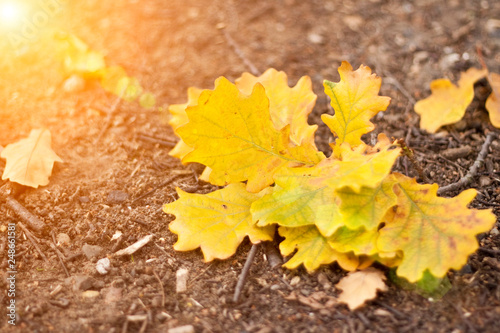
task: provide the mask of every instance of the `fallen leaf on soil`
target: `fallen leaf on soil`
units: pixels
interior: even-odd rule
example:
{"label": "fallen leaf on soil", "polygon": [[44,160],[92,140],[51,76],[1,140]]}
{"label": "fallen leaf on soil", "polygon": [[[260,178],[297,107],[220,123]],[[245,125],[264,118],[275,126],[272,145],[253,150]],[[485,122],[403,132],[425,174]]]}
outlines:
{"label": "fallen leaf on soil", "polygon": [[281,242],[279,247],[282,254],[286,256],[297,250],[293,257],[284,264],[284,267],[291,269],[296,268],[302,264],[310,272],[315,271],[321,264],[328,264],[337,261],[342,268],[349,271],[355,270],[359,266],[359,261],[358,257],[351,253],[341,253],[334,250],[328,243],[326,238],[322,236],[315,226],[308,226],[295,228],[279,227],[279,234],[286,239]]}
{"label": "fallen leaf on soil", "polygon": [[269,100],[262,85],[257,82],[250,96],[241,93],[236,86],[223,77],[217,80],[213,91],[203,90],[196,106],[187,108],[186,112],[190,122],[178,128],[177,132],[187,145],[193,147],[193,151],[184,156],[183,162],[198,162],[211,168],[209,180],[216,185],[224,185],[247,180],[247,190],[255,193],[274,183],[273,176],[280,168],[295,164],[314,165],[325,157],[315,147],[307,143],[297,147],[290,139],[290,127],[287,126],[281,130],[275,129],[270,117],[269,108]]}
{"label": "fallen leaf on soil", "polygon": [[256,77],[249,73],[244,73],[235,83],[239,90],[245,94],[250,95],[256,83],[261,83],[265,89],[270,105],[269,104],[271,118],[276,129],[280,130],[290,124],[290,138],[295,144],[300,145],[305,142],[314,146],[314,135],[318,125],[308,125],[308,117],[314,107],[317,97],[313,92],[311,79],[307,76],[302,77],[293,88],[289,87],[287,76],[284,72],[273,69],[269,69],[260,76]]}
{"label": "fallen leaf on soil", "polygon": [[49,176],[51,175],[54,162],[62,162],[62,160],[51,148],[51,135],[49,130],[45,129],[33,129],[30,134],[29,137],[21,140],[4,148],[0,156],[7,160],[4,172],[3,171],[2,180],[8,179],[19,184],[36,188],[49,184]]}
{"label": "fallen leaf on soil", "polygon": [[383,291],[387,291],[387,286],[384,281],[385,277],[382,272],[374,268],[368,268],[361,271],[352,272],[340,280],[340,282],[335,286],[342,291],[338,299],[339,302],[347,304],[350,310],[354,310],[363,306],[366,301],[371,300],[375,298],[378,290]]}
{"label": "fallen leaf on soil", "polygon": [[431,133],[435,133],[441,126],[452,124],[457,122],[462,119],[468,106],[474,98],[474,83],[486,75],[488,71],[471,68],[465,72],[462,72],[460,79],[457,86],[447,79],[438,79],[431,82],[430,86],[431,94],[428,98],[418,101],[415,105],[415,112],[421,116],[420,127]]}
{"label": "fallen leaf on soil", "polygon": [[324,122],[338,138],[336,141],[336,146],[346,142],[352,146],[356,146],[362,143],[361,136],[373,130],[375,126],[369,120],[379,112],[385,110],[388,106],[391,98],[383,96],[378,96],[381,84],[381,79],[371,72],[370,68],[362,65],[355,71],[352,70],[352,66],[344,60],[338,70],[340,77],[340,82],[336,83],[325,80],[324,83],[325,92],[331,99],[331,104],[335,111],[335,115],[331,116],[325,114],[320,117]]}
{"label": "fallen leaf on soil", "polygon": [[398,182],[394,189],[398,199],[397,210],[388,210],[388,215],[385,220],[386,224],[379,232],[380,233],[377,244],[380,250],[388,252],[403,251],[403,257],[397,271],[398,275],[407,278],[411,283],[420,280],[427,269],[433,276],[443,277],[449,269],[459,269],[466,263],[468,256],[478,248],[477,234],[490,230],[496,221],[495,215],[489,210],[478,210],[468,209],[467,206],[476,195],[476,190],[470,189],[464,191],[454,198],[444,198],[436,196],[438,185],[418,184],[416,180],[397,173],[395,175]]}
{"label": "fallen leaf on soil", "polygon": [[494,127],[500,128],[500,74],[494,73],[490,73],[488,76],[488,80],[492,89],[491,94],[486,101],[485,106],[489,113],[490,120]]}
{"label": "fallen leaf on soil", "polygon": [[200,247],[207,262],[216,259],[226,259],[235,253],[237,248],[247,235],[253,243],[272,240],[274,233],[274,225],[262,228],[256,226],[251,217],[250,210],[250,205],[265,193],[257,194],[246,192],[244,183],[229,184],[223,189],[207,194],[191,194],[178,189],[179,200],[163,205],[164,212],[175,215],[176,219],[170,224],[170,230],[180,236],[174,246],[176,251],[189,251]]}

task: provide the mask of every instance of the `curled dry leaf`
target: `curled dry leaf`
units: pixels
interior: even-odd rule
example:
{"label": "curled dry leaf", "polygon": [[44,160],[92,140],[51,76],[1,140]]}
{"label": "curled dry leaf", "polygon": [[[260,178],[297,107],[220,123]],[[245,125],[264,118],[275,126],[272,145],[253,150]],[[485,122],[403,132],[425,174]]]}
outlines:
{"label": "curled dry leaf", "polygon": [[54,162],[62,162],[62,160],[51,148],[51,135],[49,130],[45,129],[33,129],[28,138],[23,139],[13,144],[9,144],[1,153],[1,157],[7,160],[6,166],[2,178],[3,180],[8,179],[19,184],[36,188],[49,184],[49,176],[51,175]]}
{"label": "curled dry leaf", "polygon": [[384,281],[385,277],[382,272],[374,268],[367,268],[367,269],[350,273],[339,282],[336,287],[342,291],[339,297],[339,302],[347,304],[350,310],[354,310],[361,307],[367,301],[375,298],[378,290],[383,291],[387,291],[387,286]]}

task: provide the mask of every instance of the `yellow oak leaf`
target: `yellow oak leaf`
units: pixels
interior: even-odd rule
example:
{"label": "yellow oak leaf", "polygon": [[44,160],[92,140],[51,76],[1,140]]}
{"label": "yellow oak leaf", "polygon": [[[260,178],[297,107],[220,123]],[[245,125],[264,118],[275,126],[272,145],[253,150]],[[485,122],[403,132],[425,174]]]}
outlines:
{"label": "yellow oak leaf", "polygon": [[500,129],[500,74],[494,73],[490,73],[488,76],[488,80],[492,89],[491,95],[487,98],[485,106],[488,111],[491,123],[496,127]]}
{"label": "yellow oak leaf", "polygon": [[261,84],[257,82],[251,95],[247,96],[239,91],[236,86],[223,77],[217,79],[214,91],[204,91],[198,101],[198,105],[185,109],[190,122],[177,128],[177,132],[188,146],[193,147],[193,151],[184,156],[183,162],[198,162],[211,168],[209,179],[215,185],[223,185],[247,180],[247,190],[251,192],[257,192],[274,183],[273,177],[276,172],[284,167],[298,165],[314,165],[324,158],[323,154],[317,151],[315,147],[306,143],[298,147],[290,141],[290,130],[289,126],[277,131],[272,124],[269,112],[269,101]]}
{"label": "yellow oak leaf", "polygon": [[420,280],[427,269],[433,276],[443,277],[449,269],[460,269],[466,262],[468,256],[478,248],[478,243],[474,235],[490,230],[496,220],[495,215],[489,210],[478,210],[468,209],[467,205],[472,201],[476,194],[474,188],[464,191],[454,198],[442,198],[437,196],[438,184],[426,185],[418,184],[416,180],[400,174],[394,174],[398,183],[393,189],[398,198],[397,209],[393,212],[389,211],[390,218],[386,218],[386,225],[379,230],[378,248],[385,252],[403,251],[403,258],[397,270],[398,275],[407,278],[411,283]]}
{"label": "yellow oak leaf", "polygon": [[340,212],[344,218],[344,222],[347,227],[351,229],[357,229],[361,227],[372,230],[377,228],[388,210],[396,204],[396,196],[393,190],[396,181],[392,175],[388,175],[377,187],[372,188],[364,187],[357,193],[347,186],[336,191],[341,201]]}
{"label": "yellow oak leaf", "polygon": [[250,210],[250,205],[264,193],[258,194],[250,193],[245,190],[245,185],[241,183],[229,185],[223,189],[207,194],[189,194],[177,188],[179,197],[177,201],[163,205],[163,212],[175,215],[176,219],[169,225],[170,230],[178,236],[178,240],[174,245],[174,249],[178,251],[189,251],[200,247],[206,262],[216,259],[225,259],[233,255],[239,245],[247,235],[252,243],[272,240],[274,235],[274,227],[270,226],[262,228],[256,226],[252,221]]}
{"label": "yellow oak leaf", "polygon": [[342,290],[342,292],[338,299],[339,302],[347,304],[350,310],[354,310],[359,308],[364,305],[366,301],[376,298],[377,290],[384,291],[388,289],[384,281],[385,277],[382,272],[374,268],[368,268],[361,271],[351,272],[345,277],[340,280],[338,284],[336,284],[336,288]]}
{"label": "yellow oak leaf", "polygon": [[[168,122],[172,127],[175,133],[177,134],[177,129],[181,126],[187,124],[189,121],[186,111],[185,111],[187,107],[194,106],[198,104],[198,99],[201,94],[203,90],[195,87],[189,87],[188,90],[188,102],[183,104],[178,104],[170,105],[168,109],[171,116],[169,122]],[[176,157],[182,160],[187,154],[194,149],[185,144],[181,138],[176,145],[169,153],[170,156]]]}
{"label": "yellow oak leaf", "polygon": [[346,142],[352,146],[356,146],[362,143],[361,136],[373,130],[375,126],[369,121],[373,116],[387,108],[390,102],[390,97],[378,96],[381,84],[381,79],[371,72],[371,68],[361,65],[355,72],[349,63],[344,60],[338,70],[340,77],[340,81],[336,83],[325,80],[324,84],[325,92],[331,99],[331,104],[335,111],[333,116],[324,114],[321,118],[324,122],[338,138],[335,143],[339,145]]}
{"label": "yellow oak leaf", "polygon": [[302,77],[293,88],[289,87],[287,76],[284,72],[270,68],[259,77],[256,77],[249,73],[244,73],[235,83],[239,90],[245,94],[250,95],[256,83],[261,83],[265,89],[267,97],[269,98],[271,119],[276,129],[280,130],[290,124],[290,138],[295,144],[300,145],[305,142],[315,146],[314,135],[318,125],[309,125],[307,120],[315,104],[317,97],[313,92],[311,79],[307,76]]}
{"label": "yellow oak leaf", "polygon": [[350,229],[344,226],[340,228],[331,236],[327,238],[328,244],[335,250],[343,253],[352,252],[357,255],[365,255],[370,256],[378,253],[377,242],[378,236],[378,232],[376,229],[368,231],[364,228],[360,228],[355,230]]}
{"label": "yellow oak leaf", "polygon": [[290,260],[285,263],[284,267],[291,269],[296,268],[302,264],[310,273],[324,264],[329,264],[335,261],[345,270],[352,271],[356,269],[359,265],[359,258],[352,253],[343,253],[333,250],[328,243],[326,238],[322,236],[315,226],[311,226],[293,228],[281,227],[278,230],[280,235],[286,239],[280,243],[280,251],[285,256],[292,254],[296,249],[297,251]]}
{"label": "yellow oak leaf", "polygon": [[447,79],[439,79],[432,81],[430,85],[431,95],[425,99],[418,101],[415,105],[415,112],[420,115],[420,127],[426,130],[430,133],[434,133],[442,126],[455,123],[462,119],[468,106],[474,98],[474,83],[485,76],[488,71],[471,68],[462,74],[457,86]]}
{"label": "yellow oak leaf", "polygon": [[51,148],[51,132],[47,129],[33,129],[28,137],[17,142],[6,146],[1,153],[1,157],[7,160],[4,172],[3,171],[2,180],[8,179],[19,184],[36,188],[49,184],[49,176],[51,175],[54,162],[62,162],[62,160]]}

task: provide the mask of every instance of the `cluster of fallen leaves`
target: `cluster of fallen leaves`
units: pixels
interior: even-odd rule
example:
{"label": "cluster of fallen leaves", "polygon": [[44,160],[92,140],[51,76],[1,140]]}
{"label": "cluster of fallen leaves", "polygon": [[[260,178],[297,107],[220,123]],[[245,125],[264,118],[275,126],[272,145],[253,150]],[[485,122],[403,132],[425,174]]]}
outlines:
{"label": "cluster of fallen leaves", "polygon": [[[468,256],[478,248],[475,235],[490,229],[496,221],[490,210],[475,210],[466,208],[476,195],[475,189],[466,190],[454,198],[437,197],[437,184],[418,184],[416,180],[390,171],[402,148],[381,133],[375,146],[365,144],[360,138],[374,129],[370,119],[388,107],[391,98],[379,96],[381,80],[365,65],[354,71],[349,63],[343,62],[339,69],[340,81],[336,83],[324,81],[325,92],[330,98],[336,115],[323,115],[322,119],[337,139],[331,145],[333,152],[328,158],[315,147],[314,136],[317,126],[308,124],[307,120],[316,100],[309,77],[302,77],[294,88],[289,87],[285,73],[270,69],[259,77],[244,73],[234,84],[222,77],[216,80],[214,90],[188,89],[188,103],[170,106],[172,128],[181,140],[171,152],[185,163],[195,162],[207,166],[201,178],[224,188],[208,194],[191,194],[178,189],[179,200],[164,205],[165,212],[176,216],[169,229],[179,236],[174,249],[185,252],[200,247],[206,261],[229,258],[247,235],[252,243],[273,240],[276,228],[284,239],[280,244],[281,254],[290,257],[284,266],[291,269],[303,265],[310,272],[322,265],[336,262],[344,269],[353,272],[349,279],[363,282],[365,297],[367,290],[383,289],[382,274],[375,278],[371,271],[354,272],[365,269],[375,262],[396,268],[397,275],[415,283],[426,275],[443,277],[449,269],[458,269],[465,264]],[[353,281],[338,286],[346,292],[349,306],[354,309],[360,304],[353,295]]]}
{"label": "cluster of fallen leaves", "polygon": [[491,95],[486,99],[485,107],[489,114],[490,120],[494,127],[500,128],[500,75],[496,73],[490,73],[487,68],[481,69],[472,68],[462,73],[457,85],[453,84],[450,80],[442,78],[432,81],[430,85],[431,94],[428,98],[418,101],[415,105],[415,112],[421,116],[420,127],[431,133],[435,133],[441,126],[453,124],[461,120],[465,113],[467,108],[474,98],[474,85],[477,81],[486,77],[492,90]]}

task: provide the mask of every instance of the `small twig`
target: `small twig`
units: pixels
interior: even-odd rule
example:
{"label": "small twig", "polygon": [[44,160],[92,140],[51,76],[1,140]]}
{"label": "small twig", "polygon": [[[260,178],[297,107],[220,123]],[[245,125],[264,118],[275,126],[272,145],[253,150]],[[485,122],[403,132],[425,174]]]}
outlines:
{"label": "small twig", "polygon": [[137,138],[143,141],[149,142],[151,143],[158,144],[161,146],[172,148],[172,147],[176,146],[176,143],[152,137],[146,136],[140,134],[136,136],[138,137]]}
{"label": "small twig", "polygon": [[228,43],[233,49],[236,54],[250,70],[251,73],[256,76],[259,76],[260,74],[259,70],[256,67],[244,54],[234,40],[225,29],[222,29],[222,32],[225,38]]}
{"label": "small twig", "polygon": [[47,258],[40,249],[36,241],[36,237],[33,235],[31,233],[22,222],[17,222],[17,226],[18,225],[22,228],[24,232],[35,248],[40,255],[44,260],[47,263],[49,263],[49,261]]}
{"label": "small twig", "polygon": [[30,212],[14,198],[9,195],[5,196],[5,200],[7,204],[22,220],[26,222],[29,227],[35,231],[43,233],[47,228],[46,224],[37,217]]}
{"label": "small twig", "polygon": [[153,273],[155,277],[158,281],[161,289],[162,299],[161,307],[163,308],[165,304],[165,293],[163,284],[161,280],[155,270],[153,270]]}
{"label": "small twig", "polygon": [[419,176],[424,182],[428,183],[429,181],[422,168],[420,164],[416,159],[414,150],[409,147],[403,139],[398,139],[397,142],[400,146],[402,150],[401,154],[409,159],[412,164],[416,170]]}
{"label": "small twig", "polygon": [[68,271],[64,263],[62,254],[60,252],[57,248],[55,244],[54,244],[49,241],[49,244],[51,248],[55,251],[57,256],[58,256],[60,263],[68,278],[69,277],[71,276]]}
{"label": "small twig", "polygon": [[248,274],[249,270],[257,252],[259,245],[260,244],[253,244],[249,252],[245,263],[241,273],[238,280],[233,298],[233,302],[236,303],[238,302]]}
{"label": "small twig", "polygon": [[149,191],[132,200],[131,203],[132,204],[150,195],[156,191],[156,190],[161,188],[167,185],[181,175],[179,174],[176,174],[169,176],[166,180]]}
{"label": "small twig", "polygon": [[124,88],[111,106],[107,113],[107,117],[106,118],[103,126],[94,141],[94,145],[95,145],[100,142],[100,141],[107,130],[110,127],[113,116],[115,112],[122,100],[126,88]]}
{"label": "small twig", "polygon": [[467,174],[458,181],[454,183],[441,187],[437,192],[438,195],[443,195],[444,193],[456,190],[468,185],[472,182],[477,173],[479,169],[483,164],[488,152],[489,147],[496,135],[496,132],[490,132],[486,137],[485,141],[477,158]]}

